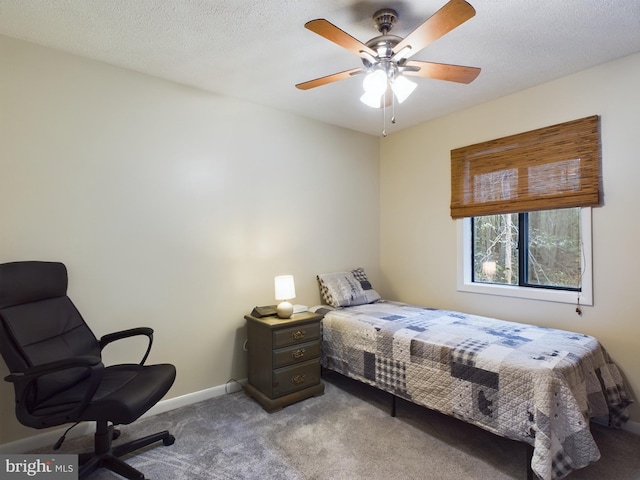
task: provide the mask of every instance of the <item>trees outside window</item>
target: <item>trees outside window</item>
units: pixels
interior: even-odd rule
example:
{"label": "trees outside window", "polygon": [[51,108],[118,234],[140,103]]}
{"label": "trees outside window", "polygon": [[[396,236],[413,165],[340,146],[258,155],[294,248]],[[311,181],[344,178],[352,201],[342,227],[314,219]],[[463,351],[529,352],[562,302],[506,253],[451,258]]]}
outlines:
{"label": "trees outside window", "polygon": [[473,276],[472,282],[574,291],[580,291],[582,283],[583,261],[581,218],[580,207],[562,209],[475,217],[471,219]]}

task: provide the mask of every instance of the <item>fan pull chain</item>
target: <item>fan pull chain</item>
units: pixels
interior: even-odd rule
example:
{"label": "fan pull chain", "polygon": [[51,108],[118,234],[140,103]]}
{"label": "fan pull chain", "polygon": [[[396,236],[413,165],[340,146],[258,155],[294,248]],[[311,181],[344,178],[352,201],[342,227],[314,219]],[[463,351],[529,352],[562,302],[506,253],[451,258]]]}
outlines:
{"label": "fan pull chain", "polygon": [[395,106],[396,102],[395,101],[395,96],[392,92],[392,114],[391,123],[394,124],[396,123],[395,112]]}
{"label": "fan pull chain", "polygon": [[385,137],[387,136],[386,129],[386,102],[383,101],[383,127],[382,136]]}

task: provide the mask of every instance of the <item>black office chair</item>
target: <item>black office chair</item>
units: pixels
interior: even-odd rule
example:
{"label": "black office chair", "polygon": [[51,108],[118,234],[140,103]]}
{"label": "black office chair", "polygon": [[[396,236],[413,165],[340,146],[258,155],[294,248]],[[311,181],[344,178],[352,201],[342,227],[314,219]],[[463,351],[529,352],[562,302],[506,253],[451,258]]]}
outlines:
{"label": "black office chair", "polygon": [[[113,425],[128,424],[134,421],[158,402],[172,386],[176,374],[175,367],[169,364],[143,365],[152,346],[153,330],[149,328],[135,328],[106,335],[98,341],[66,294],[68,281],[66,267],[62,263],[29,261],[0,264],[0,352],[11,373],[4,379],[14,384],[17,418],[23,424],[37,429],[83,421],[93,421],[97,423],[94,451],[79,455],[79,479],[85,478],[96,469],[104,467],[128,479],[144,479],[144,474],[124,462],[119,457],[158,441],[170,446],[176,439],[166,430],[125,444],[112,447],[112,441],[120,434]],[[137,335],[148,336],[148,346],[141,363],[104,366],[101,360],[101,350],[110,342]]]}

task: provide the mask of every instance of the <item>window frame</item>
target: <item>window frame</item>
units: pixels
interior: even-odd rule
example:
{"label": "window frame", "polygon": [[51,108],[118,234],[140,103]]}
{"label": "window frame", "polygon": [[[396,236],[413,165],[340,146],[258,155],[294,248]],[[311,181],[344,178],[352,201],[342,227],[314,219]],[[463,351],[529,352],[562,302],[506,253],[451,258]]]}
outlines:
{"label": "window frame", "polygon": [[457,265],[458,269],[457,276],[457,290],[461,292],[485,294],[545,301],[575,304],[579,301],[580,305],[593,306],[592,255],[592,220],[591,207],[582,207],[580,212],[581,220],[581,233],[584,262],[581,291],[566,290],[536,286],[534,287],[494,284],[483,282],[473,282],[472,242],[471,218],[456,219],[457,227]]}

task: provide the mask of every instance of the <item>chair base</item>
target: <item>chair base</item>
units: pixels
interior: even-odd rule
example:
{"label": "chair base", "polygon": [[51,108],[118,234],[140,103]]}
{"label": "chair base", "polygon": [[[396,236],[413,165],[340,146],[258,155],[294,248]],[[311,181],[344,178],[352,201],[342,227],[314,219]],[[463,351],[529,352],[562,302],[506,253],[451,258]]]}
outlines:
{"label": "chair base", "polygon": [[112,439],[119,437],[119,432],[105,421],[98,421],[96,430],[94,451],[85,453],[79,455],[79,480],[85,479],[92,473],[101,468],[106,468],[129,480],[145,480],[144,474],[126,463],[120,457],[143,448],[161,440],[165,446],[172,445],[175,441],[175,437],[165,430],[115,447],[111,447]]}

